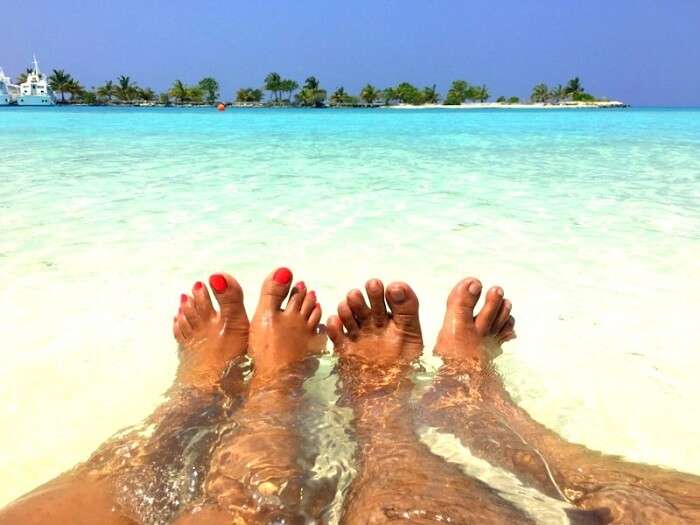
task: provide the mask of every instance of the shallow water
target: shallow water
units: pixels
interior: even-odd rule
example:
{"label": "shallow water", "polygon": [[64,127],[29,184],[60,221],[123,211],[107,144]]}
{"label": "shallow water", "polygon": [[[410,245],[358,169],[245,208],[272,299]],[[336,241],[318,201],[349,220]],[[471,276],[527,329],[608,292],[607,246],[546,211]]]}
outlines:
{"label": "shallow water", "polygon": [[[486,285],[501,284],[514,304],[519,339],[507,345],[499,363],[512,393],[534,416],[572,440],[628,458],[700,473],[696,411],[700,341],[693,327],[700,302],[700,109],[561,110],[528,111],[254,110],[70,108],[3,108],[0,112],[0,300],[3,365],[0,376],[0,472],[13,473],[0,479],[0,505],[78,462],[115,431],[148,415],[171,382],[177,359],[169,328],[181,292],[218,269],[232,272],[245,287],[250,312],[262,277],[277,265],[288,265],[315,290],[328,314],[346,291],[372,277],[410,282],[419,293],[426,341],[435,339],[448,289],[463,275],[478,275]],[[347,472],[351,467],[331,461],[317,468]],[[330,403],[332,389],[320,390]]]}

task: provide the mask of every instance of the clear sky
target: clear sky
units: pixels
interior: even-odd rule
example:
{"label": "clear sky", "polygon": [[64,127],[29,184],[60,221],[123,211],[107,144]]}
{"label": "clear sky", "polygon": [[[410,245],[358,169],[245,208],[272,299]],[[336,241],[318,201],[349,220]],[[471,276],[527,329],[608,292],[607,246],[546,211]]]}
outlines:
{"label": "clear sky", "polygon": [[436,83],[443,94],[454,78],[487,85],[493,96],[528,96],[533,85],[542,81],[552,86],[578,74],[589,92],[639,105],[700,105],[700,0],[510,0],[487,1],[418,0],[323,1],[300,0],[238,1],[212,0],[42,0],[20,1],[2,0],[0,63],[11,76],[16,76],[36,52],[44,69],[64,68],[89,88],[124,73],[159,92],[168,88],[176,78],[192,84],[208,74],[220,80],[223,98],[231,99],[237,87],[258,87],[271,70],[301,82],[313,73],[329,91],[341,85],[353,93],[368,82],[382,88],[405,80],[421,86]]}

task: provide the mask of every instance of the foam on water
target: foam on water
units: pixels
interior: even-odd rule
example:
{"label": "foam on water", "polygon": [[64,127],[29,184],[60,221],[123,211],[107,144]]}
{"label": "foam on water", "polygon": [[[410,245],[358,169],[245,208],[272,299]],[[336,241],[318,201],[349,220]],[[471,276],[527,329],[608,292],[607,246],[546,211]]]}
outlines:
{"label": "foam on water", "polygon": [[244,286],[251,311],[261,278],[277,265],[288,265],[317,292],[328,314],[349,288],[362,285],[368,277],[409,281],[419,293],[426,341],[435,339],[449,288],[462,276],[476,274],[488,285],[500,283],[513,301],[519,339],[508,345],[498,363],[514,396],[537,418],[572,440],[632,459],[700,473],[698,408],[700,347],[694,325],[700,301],[700,110],[546,111],[387,111],[205,110],[82,108],[13,108],[0,111],[0,328],[3,364],[0,368],[0,466],[0,505],[85,458],[107,436],[149,414],[171,382],[177,358],[170,331],[180,292],[217,270],[231,271]]}

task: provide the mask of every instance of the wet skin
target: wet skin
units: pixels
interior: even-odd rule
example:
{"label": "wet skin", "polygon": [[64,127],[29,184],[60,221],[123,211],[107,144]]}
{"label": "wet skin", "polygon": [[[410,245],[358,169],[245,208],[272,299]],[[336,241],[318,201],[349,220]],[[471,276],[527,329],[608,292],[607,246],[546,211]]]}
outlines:
{"label": "wet skin", "polygon": [[418,315],[418,299],[406,283],[394,283],[388,286],[385,295],[383,284],[375,279],[367,283],[368,306],[359,290],[352,290],[338,308],[338,315],[328,319],[328,331],[339,357],[339,373],[342,384],[343,402],[352,407],[355,414],[354,426],[359,447],[358,457],[359,471],[350,488],[346,499],[342,523],[347,525],[389,523],[532,523],[529,517],[499,496],[486,485],[462,474],[458,467],[433,454],[416,436],[409,406],[411,365],[420,355],[423,345]]}
{"label": "wet skin", "polygon": [[493,365],[504,337],[514,336],[512,316],[503,324],[511,305],[503,296],[503,290],[496,287],[488,291],[484,307],[477,314],[474,309],[481,292],[481,283],[474,277],[459,282],[448,297],[446,317],[435,350],[445,363],[437,375],[433,389],[423,398],[421,414],[425,422],[455,435],[475,454],[495,465],[511,471],[524,482],[553,497],[567,501],[579,508],[590,511],[590,518],[600,523],[633,524],[675,524],[700,522],[700,478],[690,475],[645,465],[628,462],[590,450],[580,445],[570,443],[534,420],[512,401]]}
{"label": "wet skin", "polygon": [[[317,368],[316,356],[325,348],[326,335],[319,332],[321,308],[313,291],[307,291],[305,283],[299,283],[290,290],[291,272],[281,269],[267,277],[263,285],[260,301],[251,323],[249,353],[253,360],[254,372],[241,408],[232,419],[231,430],[221,435],[214,451],[204,483],[203,498],[188,509],[176,520],[177,524],[261,523],[303,523],[312,518],[317,505],[313,488],[306,486],[306,474],[314,458],[305,457],[298,422],[303,407],[302,390],[303,383]],[[288,296],[287,305],[282,310],[282,304]]]}

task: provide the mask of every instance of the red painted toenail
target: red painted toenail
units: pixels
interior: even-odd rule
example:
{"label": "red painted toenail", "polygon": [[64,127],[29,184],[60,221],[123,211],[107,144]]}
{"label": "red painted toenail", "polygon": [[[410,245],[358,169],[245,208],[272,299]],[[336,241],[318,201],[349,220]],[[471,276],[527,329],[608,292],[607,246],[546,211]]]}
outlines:
{"label": "red painted toenail", "polygon": [[306,286],[304,281],[299,281],[295,286],[295,288],[301,291],[302,290],[306,289]]}
{"label": "red painted toenail", "polygon": [[194,285],[193,289],[195,290],[199,290],[203,288],[203,283],[199,281],[197,281]]}
{"label": "red painted toenail", "polygon": [[218,293],[224,292],[228,288],[228,284],[224,276],[220,274],[214,274],[209,277],[209,282],[212,288]]}
{"label": "red painted toenail", "polygon": [[181,304],[183,304],[187,302],[188,300],[188,296],[185,294],[181,294],[180,299]]}
{"label": "red painted toenail", "polygon": [[310,291],[308,294],[309,298],[314,302],[317,300],[315,291]]}
{"label": "red painted toenail", "polygon": [[282,267],[275,272],[273,276],[273,280],[277,283],[283,285],[289,284],[292,279],[292,272],[288,268]]}

